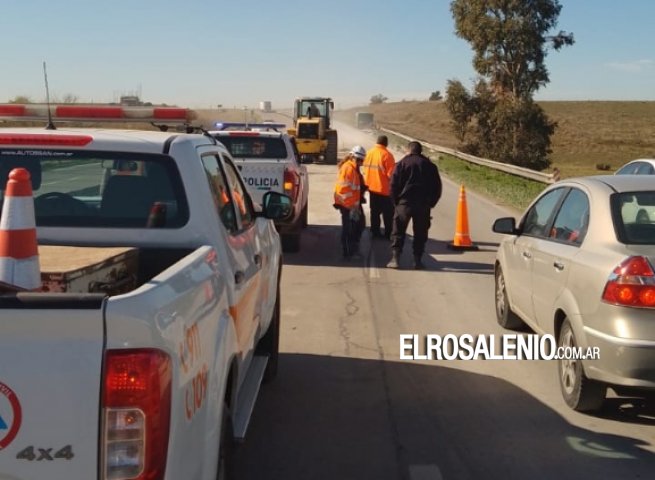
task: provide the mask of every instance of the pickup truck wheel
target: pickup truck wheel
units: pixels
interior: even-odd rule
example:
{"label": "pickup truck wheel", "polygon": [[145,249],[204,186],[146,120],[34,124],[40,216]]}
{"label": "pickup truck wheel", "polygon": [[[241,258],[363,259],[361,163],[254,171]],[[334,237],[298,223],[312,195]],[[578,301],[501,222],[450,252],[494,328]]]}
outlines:
{"label": "pickup truck wheel", "polygon": [[264,382],[270,382],[276,377],[278,368],[279,346],[280,320],[280,288],[278,279],[278,285],[276,297],[276,302],[273,310],[273,314],[270,325],[267,332],[259,341],[257,348],[257,353],[269,356],[263,379]]}
{"label": "pickup truck wheel", "polygon": [[282,240],[282,247],[284,252],[293,253],[300,251],[300,237],[301,237],[300,233],[296,233],[292,234],[288,234],[282,235],[281,242]]}
{"label": "pickup truck wheel", "polygon": [[235,446],[230,411],[227,403],[224,403],[223,408],[221,428],[221,434],[218,459],[217,480],[232,480],[235,478],[234,473],[234,454]]}
{"label": "pickup truck wheel", "polygon": [[[562,396],[569,407],[577,411],[584,412],[590,412],[599,410],[604,402],[606,395],[606,385],[590,379],[585,375],[581,361],[572,359],[560,359],[558,362],[559,378]],[[566,349],[575,349],[577,346],[577,341],[575,335],[568,319],[565,319],[560,332],[558,340],[558,347]]]}

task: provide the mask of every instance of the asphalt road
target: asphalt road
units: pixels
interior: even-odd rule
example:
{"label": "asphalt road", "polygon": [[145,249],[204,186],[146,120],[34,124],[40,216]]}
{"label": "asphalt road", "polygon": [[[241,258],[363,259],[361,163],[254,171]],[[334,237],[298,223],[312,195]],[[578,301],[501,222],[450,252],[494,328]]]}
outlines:
{"label": "asphalt road", "polygon": [[[237,471],[241,479],[331,480],[336,479],[370,480],[507,479],[653,478],[655,467],[655,406],[638,399],[610,398],[599,416],[571,412],[560,396],[555,361],[478,360],[474,361],[400,361],[400,334],[509,334],[496,324],[494,309],[493,262],[499,238],[489,230],[494,219],[513,212],[467,191],[471,236],[479,251],[459,253],[446,248],[454,233],[458,186],[446,181],[443,199],[434,210],[425,271],[384,269],[390,255],[388,243],[363,237],[365,258],[345,263],[340,257],[338,215],[331,205],[336,166],[310,165],[310,225],[303,236],[301,253],[286,255],[283,273],[281,351],[278,379],[262,388],[246,441],[237,451]],[[341,149],[360,143],[369,148],[374,143],[371,136],[338,124]],[[412,251],[406,247],[403,260],[409,267]]]}

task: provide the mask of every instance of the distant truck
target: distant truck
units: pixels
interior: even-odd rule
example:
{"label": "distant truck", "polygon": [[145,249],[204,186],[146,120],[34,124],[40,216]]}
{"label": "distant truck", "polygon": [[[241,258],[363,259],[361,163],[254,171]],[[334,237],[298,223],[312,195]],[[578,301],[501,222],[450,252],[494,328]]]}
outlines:
{"label": "distant truck", "polygon": [[356,124],[357,128],[362,129],[369,129],[373,128],[375,124],[374,121],[374,114],[369,112],[356,112]]}
{"label": "distant truck", "polygon": [[[50,275],[44,292],[13,291],[3,284],[0,296],[0,479],[103,479],[211,480],[231,478],[232,440],[244,436],[262,378],[271,380],[276,374],[280,323],[281,244],[272,220],[290,215],[290,198],[275,192],[266,192],[260,205],[254,204],[228,150],[210,135],[119,130],[84,129],[0,128],[0,183],[6,185],[8,173],[20,168],[30,171],[39,250],[49,246],[63,275],[75,278],[75,290],[56,291],[74,286]],[[53,120],[90,117],[96,120],[127,118],[133,107],[52,106]],[[80,277],[65,273],[65,265],[75,264],[75,271],[87,276],[99,259],[109,259],[117,278],[80,285]],[[143,120],[169,124],[186,112],[180,109],[153,108],[138,111]],[[29,120],[33,105],[0,105],[0,118]]]}
{"label": "distant truck", "polygon": [[261,101],[260,104],[260,111],[261,111],[265,113],[271,113],[272,111],[272,105],[271,101]]}

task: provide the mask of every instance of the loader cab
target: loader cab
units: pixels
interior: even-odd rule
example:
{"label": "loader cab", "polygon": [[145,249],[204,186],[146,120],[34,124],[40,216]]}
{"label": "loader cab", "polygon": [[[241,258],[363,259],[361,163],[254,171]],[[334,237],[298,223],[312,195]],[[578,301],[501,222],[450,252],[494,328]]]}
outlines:
{"label": "loader cab", "polygon": [[301,98],[296,100],[294,107],[294,123],[297,123],[299,119],[308,120],[314,120],[323,119],[325,129],[329,129],[331,112],[334,108],[334,102],[329,98]]}
{"label": "loader cab", "polygon": [[330,164],[337,164],[337,133],[331,125],[331,114],[335,104],[330,97],[302,97],[296,99],[294,103],[294,126],[288,130],[289,135],[295,137],[297,146],[303,162],[323,161]]}

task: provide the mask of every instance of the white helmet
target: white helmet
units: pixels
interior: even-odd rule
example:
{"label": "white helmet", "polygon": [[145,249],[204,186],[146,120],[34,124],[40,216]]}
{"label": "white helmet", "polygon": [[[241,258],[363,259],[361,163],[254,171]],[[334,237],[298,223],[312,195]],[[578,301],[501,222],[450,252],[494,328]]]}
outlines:
{"label": "white helmet", "polygon": [[366,151],[362,146],[358,145],[355,145],[350,152],[356,159],[360,160],[364,160],[366,156]]}

